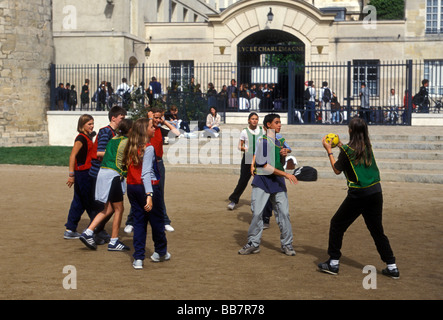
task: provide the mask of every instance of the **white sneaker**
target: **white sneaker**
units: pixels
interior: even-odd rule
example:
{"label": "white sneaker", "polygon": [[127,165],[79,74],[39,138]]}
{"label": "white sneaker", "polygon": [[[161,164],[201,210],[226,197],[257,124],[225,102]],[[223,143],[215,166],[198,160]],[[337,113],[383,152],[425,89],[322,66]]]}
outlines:
{"label": "white sneaker", "polygon": [[143,269],[143,260],[137,259],[139,260],[134,260],[133,264],[133,268],[136,269]]}
{"label": "white sneaker", "polygon": [[228,207],[229,210],[234,210],[235,207],[235,203],[234,202],[230,202],[227,207]]}
{"label": "white sneaker", "polygon": [[124,227],[124,232],[128,234],[131,234],[132,233],[134,228],[133,227],[132,225],[126,225],[125,229]]}
{"label": "white sneaker", "polygon": [[169,232],[173,232],[174,230],[174,228],[170,225],[165,225],[165,230]]}
{"label": "white sneaker", "polygon": [[150,257],[153,262],[161,262],[170,260],[171,256],[169,252],[165,253],[167,254],[161,257],[160,256],[157,252],[154,252],[152,256]]}

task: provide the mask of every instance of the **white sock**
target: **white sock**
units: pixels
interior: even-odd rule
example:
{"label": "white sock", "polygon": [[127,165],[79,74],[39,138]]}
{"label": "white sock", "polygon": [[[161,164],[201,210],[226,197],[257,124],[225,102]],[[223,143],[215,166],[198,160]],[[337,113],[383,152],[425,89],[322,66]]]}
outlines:
{"label": "white sock", "polygon": [[87,229],[86,228],[85,234],[88,236],[92,236],[94,234],[93,230]]}
{"label": "white sock", "polygon": [[110,244],[111,245],[115,245],[116,241],[117,243],[118,238],[111,238],[110,241],[109,245]]}
{"label": "white sock", "polygon": [[338,266],[339,264],[339,260],[335,260],[331,259],[329,263],[330,263],[331,266]]}
{"label": "white sock", "polygon": [[397,267],[395,263],[393,264],[387,264],[387,268],[390,270],[393,270],[397,268]]}

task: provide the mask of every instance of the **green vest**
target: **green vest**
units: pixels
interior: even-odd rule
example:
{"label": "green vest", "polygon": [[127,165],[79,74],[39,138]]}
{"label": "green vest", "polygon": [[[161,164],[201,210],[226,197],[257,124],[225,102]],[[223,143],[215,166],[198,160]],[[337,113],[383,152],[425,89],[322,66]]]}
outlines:
{"label": "green vest", "polygon": [[270,164],[275,168],[279,170],[284,171],[284,158],[281,158],[280,151],[283,147],[285,141],[284,137],[277,140],[281,143],[280,144],[279,146],[275,144],[275,139],[272,138],[270,139],[265,135],[262,137],[268,141],[268,151],[270,147],[274,149],[274,162]]}
{"label": "green vest", "polygon": [[111,169],[117,171],[121,175],[125,176],[127,172],[123,167],[122,163],[124,150],[126,145],[128,141],[128,138],[123,136],[119,136],[113,138],[108,142],[103,160],[101,164],[101,168]]}
{"label": "green vest", "polygon": [[368,168],[364,162],[357,165],[354,162],[354,150],[347,145],[343,145],[341,148],[347,155],[350,162],[352,168],[355,174],[357,181],[351,181],[345,171],[345,175],[348,181],[348,188],[367,188],[372,186],[380,182],[380,173],[375,160],[373,153],[372,154],[372,163]]}
{"label": "green vest", "polygon": [[[257,141],[257,137],[261,137],[263,133],[262,128],[260,125],[260,130],[258,134],[256,135],[252,134],[248,128],[245,128],[248,138],[248,149],[247,153],[251,158],[252,160],[252,156],[255,155]],[[252,149],[251,147],[252,145]]]}

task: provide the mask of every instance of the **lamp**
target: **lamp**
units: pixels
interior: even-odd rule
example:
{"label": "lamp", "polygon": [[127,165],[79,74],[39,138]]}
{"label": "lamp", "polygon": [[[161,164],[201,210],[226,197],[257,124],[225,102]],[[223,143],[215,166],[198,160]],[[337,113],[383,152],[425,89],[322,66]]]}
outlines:
{"label": "lamp", "polygon": [[270,10],[268,14],[267,15],[268,22],[272,22],[273,20],[274,14],[272,13],[272,9],[270,6]]}
{"label": "lamp", "polygon": [[149,47],[150,46],[147,46],[144,51],[146,59],[147,58],[149,58],[151,53],[151,51]]}

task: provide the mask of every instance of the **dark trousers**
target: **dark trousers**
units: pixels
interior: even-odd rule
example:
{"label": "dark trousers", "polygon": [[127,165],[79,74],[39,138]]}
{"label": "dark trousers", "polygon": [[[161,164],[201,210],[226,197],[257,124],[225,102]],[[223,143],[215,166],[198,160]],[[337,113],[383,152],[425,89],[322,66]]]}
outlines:
{"label": "dark trousers", "polygon": [[93,201],[91,189],[92,187],[91,177],[89,174],[89,170],[82,171],[75,171],[74,176],[75,181],[74,186],[74,196],[70,208],[68,215],[67,221],[65,225],[68,230],[75,231],[77,230],[77,227],[83,213],[86,209],[91,222],[94,218],[96,214],[93,209]]}
{"label": "dark trousers", "polygon": [[307,123],[315,123],[315,102],[310,101],[306,103],[306,107],[304,115],[304,122]]}
{"label": "dark trousers", "polygon": [[[251,164],[246,163],[246,157],[244,153],[242,160],[240,171],[240,176],[236,187],[233,192],[229,197],[229,201],[231,201],[238,204],[240,198],[243,193],[247,187],[249,182],[252,175],[250,170]],[[272,215],[272,204],[270,200],[269,200],[264,210],[263,215],[263,219],[265,223],[269,223],[269,220]]]}
{"label": "dark trousers", "polygon": [[341,251],[343,236],[348,227],[362,214],[366,225],[375,243],[378,252],[382,260],[388,264],[395,263],[395,258],[388,239],[384,232],[382,224],[383,197],[381,192],[362,198],[351,198],[348,196],[343,202],[336,213],[331,220],[329,236],[329,242],[328,253],[331,259],[338,260],[341,256]]}
{"label": "dark trousers", "polygon": [[153,186],[153,200],[152,198],[153,207],[150,212],[145,212],[144,207],[146,204],[146,197],[145,190],[143,185],[131,185],[127,184],[127,193],[131,206],[131,210],[133,217],[134,224],[133,225],[134,229],[133,240],[134,252],[133,257],[137,260],[145,260],[145,252],[148,222],[150,223],[152,230],[152,239],[154,243],[154,249],[160,256],[164,256],[167,252],[167,241],[165,233],[164,214],[161,207],[162,195],[161,189],[159,185]]}

